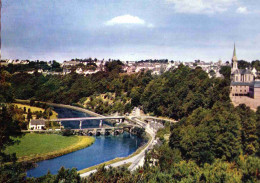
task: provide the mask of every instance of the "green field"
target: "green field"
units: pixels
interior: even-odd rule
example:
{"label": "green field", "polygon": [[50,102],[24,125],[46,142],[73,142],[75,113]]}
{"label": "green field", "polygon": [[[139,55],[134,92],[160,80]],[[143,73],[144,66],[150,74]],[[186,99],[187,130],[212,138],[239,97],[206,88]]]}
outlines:
{"label": "green field", "polygon": [[20,139],[20,143],[14,145],[7,148],[5,152],[8,153],[16,153],[17,156],[19,161],[27,161],[29,160],[38,161],[52,158],[69,153],[86,147],[94,143],[95,139],[93,137],[79,136],[74,136],[66,137],[61,135],[53,134],[43,134],[29,133],[31,134],[27,134]]}
{"label": "green field", "polygon": [[[16,106],[19,108],[24,109],[25,106],[27,113],[29,108],[31,111],[31,112],[35,112],[39,111],[44,112],[44,109],[42,108],[37,107],[23,104],[17,103],[13,103],[15,107]],[[51,114],[50,119],[56,119],[58,115],[58,113],[52,110],[52,116]],[[27,116],[27,114],[24,115]]]}

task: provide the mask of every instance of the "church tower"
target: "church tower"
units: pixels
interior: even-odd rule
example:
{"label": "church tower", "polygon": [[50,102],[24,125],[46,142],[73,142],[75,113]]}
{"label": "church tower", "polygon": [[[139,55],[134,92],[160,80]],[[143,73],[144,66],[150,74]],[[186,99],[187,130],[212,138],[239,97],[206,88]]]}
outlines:
{"label": "church tower", "polygon": [[232,70],[237,70],[238,69],[238,65],[236,53],[236,48],[234,43],[234,48],[232,60]]}

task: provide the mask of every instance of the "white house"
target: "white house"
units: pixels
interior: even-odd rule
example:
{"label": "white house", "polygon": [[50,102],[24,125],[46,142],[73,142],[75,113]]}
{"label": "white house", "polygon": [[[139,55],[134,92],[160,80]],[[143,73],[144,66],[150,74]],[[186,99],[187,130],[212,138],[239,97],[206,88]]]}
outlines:
{"label": "white house", "polygon": [[31,119],[29,123],[29,130],[43,130],[45,127],[45,120],[41,119]]}

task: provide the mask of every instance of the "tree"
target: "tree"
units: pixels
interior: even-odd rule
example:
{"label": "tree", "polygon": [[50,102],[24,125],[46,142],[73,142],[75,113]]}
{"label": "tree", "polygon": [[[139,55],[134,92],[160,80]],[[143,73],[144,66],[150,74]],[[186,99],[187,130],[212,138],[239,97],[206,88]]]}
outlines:
{"label": "tree", "polygon": [[231,67],[229,66],[222,66],[220,70],[220,74],[222,74],[225,78],[226,79],[230,80],[228,79],[230,79],[231,71]]}
{"label": "tree", "polygon": [[200,176],[200,182],[210,182],[214,183],[225,182],[241,182],[242,174],[240,170],[235,167],[233,163],[224,162],[219,159],[218,159],[212,164],[205,164],[202,170],[201,169],[202,174]]}
{"label": "tree", "polygon": [[117,60],[119,61],[115,61],[107,62],[105,64],[105,70],[108,72],[112,72],[113,70],[118,73],[122,72],[122,66],[124,65],[121,61]]}
{"label": "tree", "polygon": [[140,105],[141,92],[141,88],[139,87],[133,87],[131,90],[130,96],[131,98],[131,102],[132,106],[136,106]]}
{"label": "tree", "polygon": [[21,129],[18,121],[14,121],[12,117],[13,116],[10,110],[5,106],[1,108],[0,109],[0,153],[3,153],[4,149],[5,151],[6,146],[8,146],[18,142],[18,141],[13,138],[18,137],[22,136]]}
{"label": "tree", "polygon": [[224,107],[223,107],[221,103],[216,103],[211,110],[207,110],[200,108],[196,109],[187,119],[182,120],[180,124],[173,126],[172,134],[171,135],[169,144],[171,148],[176,148],[180,150],[184,159],[189,160],[191,159],[196,161],[198,164],[211,163],[213,162],[215,158],[223,158],[226,160],[231,161],[235,159],[240,154],[241,150],[241,137],[239,118],[235,113],[234,115],[231,107],[231,111]]}
{"label": "tree", "polygon": [[260,176],[259,172],[260,168],[260,161],[259,157],[250,156],[248,157],[241,156],[238,162],[238,163],[242,170],[243,175],[242,180],[244,182],[259,182],[260,180]]}
{"label": "tree", "polygon": [[248,107],[244,104],[240,104],[236,109],[237,110],[240,117],[242,128],[241,133],[242,131],[242,140],[243,150],[245,154],[249,154],[250,155],[256,153],[259,148],[259,146],[257,134],[257,129],[256,116],[254,112]]}
{"label": "tree", "polygon": [[241,69],[245,69],[250,67],[252,65],[248,62],[243,60],[239,60],[238,63],[238,68]]}
{"label": "tree", "polygon": [[[18,121],[13,120],[13,113],[12,109],[8,108],[4,105],[0,110],[0,182],[25,182],[26,178],[25,169],[23,165],[15,162],[17,159],[15,154],[8,155],[3,152],[6,148],[6,147],[14,144],[20,142],[15,138],[22,136],[21,129]],[[8,163],[5,162],[10,162]]]}
{"label": "tree", "polygon": [[256,61],[252,61],[252,63],[251,63],[253,68],[256,68],[257,71],[260,71],[260,61],[258,60],[254,60]]}
{"label": "tree", "polygon": [[3,103],[11,103],[14,99],[13,90],[11,86],[11,83],[9,81],[11,76],[9,72],[5,71],[2,68],[0,71],[0,104]]}
{"label": "tree", "polygon": [[61,66],[60,68],[60,63],[58,63],[58,62],[54,60],[51,66],[53,71],[57,72],[61,72],[62,70]]}
{"label": "tree", "polygon": [[81,178],[80,177],[79,173],[77,173],[77,169],[75,168],[70,169],[66,169],[63,167],[61,167],[58,173],[55,178],[54,183],[64,182],[65,183],[80,183]]}
{"label": "tree", "polygon": [[27,118],[28,123],[32,118],[32,114],[30,108],[28,109]]}

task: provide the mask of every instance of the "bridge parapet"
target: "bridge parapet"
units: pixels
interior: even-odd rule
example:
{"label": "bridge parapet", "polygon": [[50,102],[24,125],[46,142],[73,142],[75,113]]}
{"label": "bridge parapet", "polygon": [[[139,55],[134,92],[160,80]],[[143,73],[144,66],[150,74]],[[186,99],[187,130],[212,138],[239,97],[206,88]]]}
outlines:
{"label": "bridge parapet", "polygon": [[108,135],[118,135],[124,133],[126,131],[130,133],[131,133],[132,126],[127,126],[123,127],[108,127],[96,128],[92,128],[76,129],[71,129],[78,134],[83,135],[93,136]]}

